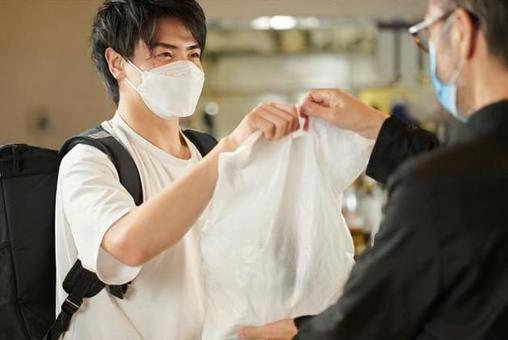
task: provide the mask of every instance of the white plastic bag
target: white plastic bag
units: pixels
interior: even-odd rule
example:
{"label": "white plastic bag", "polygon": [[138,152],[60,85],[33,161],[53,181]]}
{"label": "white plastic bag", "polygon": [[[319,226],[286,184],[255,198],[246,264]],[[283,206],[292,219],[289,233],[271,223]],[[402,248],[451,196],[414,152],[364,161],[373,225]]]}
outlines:
{"label": "white plastic bag", "polygon": [[279,320],[320,313],[338,299],[354,261],[354,249],[352,239],[340,211],[342,191],[352,183],[366,167],[373,143],[351,132],[340,130],[320,121],[312,121],[309,131],[275,142],[267,141],[258,133],[250,137],[236,152],[222,155],[219,162],[219,177],[211,204],[207,224],[203,230],[201,244],[204,267],[206,303],[205,322],[202,339],[207,340],[237,339],[237,333],[242,326],[261,325]]}

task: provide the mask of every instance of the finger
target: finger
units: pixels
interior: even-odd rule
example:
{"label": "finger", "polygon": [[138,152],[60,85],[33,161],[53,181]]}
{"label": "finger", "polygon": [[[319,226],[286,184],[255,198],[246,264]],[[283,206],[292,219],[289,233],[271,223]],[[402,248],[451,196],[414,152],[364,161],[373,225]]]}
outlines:
{"label": "finger", "polygon": [[265,339],[274,338],[274,334],[272,334],[272,333],[269,326],[265,326],[261,327],[249,327],[243,328],[240,332],[240,338],[246,340]]}
{"label": "finger", "polygon": [[275,108],[267,103],[263,103],[255,110],[255,114],[261,117],[274,125],[275,129],[275,133],[273,139],[279,139],[286,135],[290,132],[290,123],[286,114]]}
{"label": "finger", "polygon": [[249,116],[249,125],[251,125],[252,130],[260,130],[263,134],[266,139],[270,140],[274,138],[275,134],[275,126],[269,121],[260,116],[260,115],[253,112]]}
{"label": "finger", "polygon": [[261,117],[269,122],[274,126],[275,132],[273,138],[275,140],[277,140],[283,137],[288,134],[289,130],[289,122],[283,118],[278,115],[271,112],[267,110],[263,110],[265,111],[261,112]]}
{"label": "finger", "polygon": [[294,115],[296,115],[297,114],[295,105],[291,105],[276,103],[270,103],[270,105],[289,114]]}
{"label": "finger", "polygon": [[290,133],[291,131],[292,124],[294,123],[292,115],[285,111],[277,108],[274,104],[268,103],[267,103],[262,106],[264,110],[268,112],[272,115],[280,119],[282,119],[285,127],[285,129],[283,133],[284,136]]}
{"label": "finger", "polygon": [[276,322],[260,327],[246,327],[240,331],[240,336],[245,339],[260,339],[258,338],[267,339],[291,339],[297,335],[298,331],[295,325],[293,320],[284,320]]}
{"label": "finger", "polygon": [[325,106],[329,106],[330,104],[330,90],[320,89],[314,89],[316,90],[311,90],[306,96],[304,100],[307,101],[324,105]]}
{"label": "finger", "polygon": [[289,105],[274,103],[273,106],[278,109],[288,114],[292,117],[291,120],[292,122],[291,127],[291,131],[295,131],[300,127],[299,116],[299,111],[297,105]]}
{"label": "finger", "polygon": [[332,109],[329,107],[323,106],[323,105],[312,102],[304,102],[301,107],[302,113],[308,116],[312,117],[316,117],[324,119],[326,119],[332,115]]}
{"label": "finger", "polygon": [[284,105],[281,110],[278,104],[270,104],[263,107],[268,111],[277,116],[283,119],[287,122],[287,129],[284,133],[284,136],[294,131],[298,128],[299,123],[298,122],[298,114],[296,106],[292,106]]}

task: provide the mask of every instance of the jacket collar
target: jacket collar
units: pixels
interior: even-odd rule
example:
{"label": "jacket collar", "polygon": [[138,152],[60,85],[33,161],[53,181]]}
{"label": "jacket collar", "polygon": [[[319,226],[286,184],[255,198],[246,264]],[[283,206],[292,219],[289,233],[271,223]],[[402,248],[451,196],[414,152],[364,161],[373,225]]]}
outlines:
{"label": "jacket collar", "polygon": [[488,105],[474,113],[466,124],[467,128],[472,134],[477,136],[492,135],[496,135],[500,134],[508,136],[508,100],[505,100]]}

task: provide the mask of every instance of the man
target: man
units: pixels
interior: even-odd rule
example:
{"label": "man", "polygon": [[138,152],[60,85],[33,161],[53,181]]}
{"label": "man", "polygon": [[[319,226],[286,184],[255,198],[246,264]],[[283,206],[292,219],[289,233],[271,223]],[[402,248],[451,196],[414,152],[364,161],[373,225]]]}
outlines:
{"label": "man", "polygon": [[102,123],[103,127],[122,143],[131,155],[139,171],[145,202],[137,207],[128,192],[121,184],[113,163],[99,150],[87,145],[78,145],[68,153],[61,163],[57,188],[56,217],[57,307],[67,298],[60,284],[76,259],[81,260],[83,267],[95,273],[105,284],[118,285],[131,283],[125,299],[114,299],[106,289],[87,301],[75,315],[63,339],[90,340],[191,340],[200,339],[204,313],[199,231],[203,224],[202,215],[212,195],[217,178],[218,158],[221,153],[235,150],[254,130],[262,130],[267,139],[279,139],[298,128],[296,108],[270,104],[262,104],[249,113],[236,129],[224,139],[203,160],[196,147],[181,133],[178,118],[193,114],[202,89],[204,78],[201,61],[206,39],[206,22],[202,9],[195,0],[108,0],[100,7],[94,21],[91,39],[92,58],[117,108],[112,120]]}
{"label": "man", "polygon": [[438,145],[435,137],[420,130],[412,129],[397,121],[367,107],[341,91],[312,91],[302,107],[307,114],[325,119],[337,125],[377,140],[369,166],[369,174],[383,182],[390,174],[389,187],[390,196],[385,218],[373,249],[360,260],[353,270],[341,300],[320,315],[278,322],[262,327],[242,329],[241,336],[247,339],[289,339],[297,335],[297,339],[378,340],[415,339],[420,340],[508,340],[508,218],[506,211],[508,184],[508,2],[504,0],[430,0],[426,20],[411,30],[420,46],[430,53],[432,77],[438,99],[449,112],[465,123],[465,136],[451,145],[415,158],[398,168],[402,161],[426,150],[435,149]]}

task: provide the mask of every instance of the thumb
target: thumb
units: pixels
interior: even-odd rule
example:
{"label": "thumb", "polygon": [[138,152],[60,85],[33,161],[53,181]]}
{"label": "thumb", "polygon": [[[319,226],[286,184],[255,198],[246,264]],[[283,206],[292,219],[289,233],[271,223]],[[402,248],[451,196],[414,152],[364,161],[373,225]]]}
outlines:
{"label": "thumb", "polygon": [[313,102],[318,104],[322,104],[324,106],[330,106],[330,91],[321,89],[321,90],[318,89],[309,91],[304,100],[304,101]]}
{"label": "thumb", "polygon": [[301,112],[305,115],[312,117],[316,117],[324,119],[326,119],[332,116],[332,109],[329,107],[309,101],[307,101],[302,104],[301,108]]}

